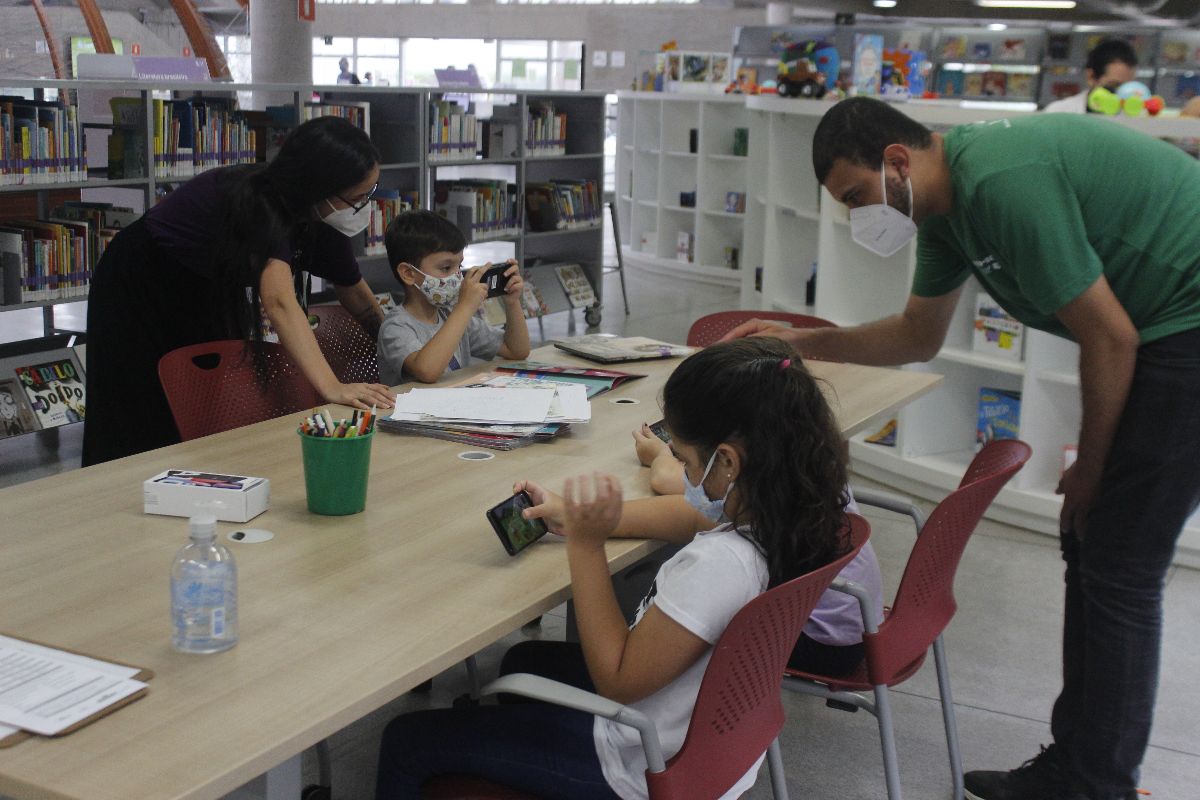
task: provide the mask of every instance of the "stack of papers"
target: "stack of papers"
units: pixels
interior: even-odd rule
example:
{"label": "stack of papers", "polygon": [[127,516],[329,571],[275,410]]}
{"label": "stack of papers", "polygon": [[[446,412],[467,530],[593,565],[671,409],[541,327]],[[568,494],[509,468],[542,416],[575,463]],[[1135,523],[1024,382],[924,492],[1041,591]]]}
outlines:
{"label": "stack of papers", "polygon": [[485,374],[474,379],[470,386],[418,389],[397,396],[393,415],[380,421],[380,425],[395,432],[427,436],[472,444],[488,448],[506,450],[555,436],[570,424],[590,422],[591,412],[587,386],[512,375]]}
{"label": "stack of papers", "polygon": [[587,395],[589,399],[615,388],[627,381],[643,377],[645,375],[609,370],[571,366],[564,366],[528,361],[504,363],[497,366],[497,371],[523,377],[534,377],[544,381],[549,381],[582,384],[587,387]]}

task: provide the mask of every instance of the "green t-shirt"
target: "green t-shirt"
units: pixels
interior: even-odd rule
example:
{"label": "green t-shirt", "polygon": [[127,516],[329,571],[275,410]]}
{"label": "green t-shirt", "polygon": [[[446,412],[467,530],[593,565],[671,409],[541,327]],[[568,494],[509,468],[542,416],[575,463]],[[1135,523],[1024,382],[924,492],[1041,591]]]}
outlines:
{"label": "green t-shirt", "polygon": [[944,135],[944,146],[955,194],[951,213],[929,218],[920,225],[913,294],[925,297],[939,296],[958,288],[972,272],[1002,307],[1029,326],[1067,337],[1071,336],[1054,314],[1104,275],[1145,343],[1200,326],[1200,163],[1174,146],[1110,121],[1085,116],[1048,114],[955,127]]}

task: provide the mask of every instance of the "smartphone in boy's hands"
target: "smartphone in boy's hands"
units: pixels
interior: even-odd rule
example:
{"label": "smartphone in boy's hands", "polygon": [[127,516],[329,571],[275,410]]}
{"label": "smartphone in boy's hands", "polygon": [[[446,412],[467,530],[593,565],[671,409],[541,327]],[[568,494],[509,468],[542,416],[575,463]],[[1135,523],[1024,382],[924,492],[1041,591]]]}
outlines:
{"label": "smartphone in boy's hands", "polygon": [[548,532],[545,523],[540,519],[528,520],[523,515],[524,510],[535,506],[528,492],[521,491],[486,511],[486,516],[509,555],[515,555]]}
{"label": "smartphone in boy's hands", "polygon": [[505,274],[512,265],[508,263],[490,267],[484,271],[480,279],[482,283],[486,284],[488,288],[487,298],[503,296],[509,280],[509,276]]}

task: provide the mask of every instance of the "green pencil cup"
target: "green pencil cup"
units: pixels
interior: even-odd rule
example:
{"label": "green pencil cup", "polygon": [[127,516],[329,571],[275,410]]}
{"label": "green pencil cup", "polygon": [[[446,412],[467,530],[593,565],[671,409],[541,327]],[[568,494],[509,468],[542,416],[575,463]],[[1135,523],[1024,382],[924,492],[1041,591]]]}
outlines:
{"label": "green pencil cup", "polygon": [[365,510],[373,432],[350,438],[315,437],[298,432],[301,443],[308,511],[324,515],[351,515]]}

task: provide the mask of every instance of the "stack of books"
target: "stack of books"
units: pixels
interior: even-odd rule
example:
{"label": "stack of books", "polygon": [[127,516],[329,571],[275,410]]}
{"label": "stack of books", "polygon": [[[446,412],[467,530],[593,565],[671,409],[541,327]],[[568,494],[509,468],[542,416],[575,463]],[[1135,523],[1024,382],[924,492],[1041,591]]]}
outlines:
{"label": "stack of books", "polygon": [[419,196],[417,191],[404,191],[389,189],[379,189],[371,199],[369,207],[370,217],[366,234],[365,255],[386,255],[385,234],[387,227],[394,218],[403,211],[419,208]]}
{"label": "stack of books", "polygon": [[371,129],[371,103],[352,103],[342,102],[340,103],[305,103],[300,115],[300,121],[305,122],[318,117],[339,117],[370,133]]}
{"label": "stack of books", "polygon": [[483,179],[459,179],[452,181],[439,181],[435,183],[434,210],[454,223],[472,243],[492,239],[510,237],[520,234],[521,226],[518,203],[519,196],[516,185],[503,180]]}
{"label": "stack of books", "polygon": [[438,100],[430,103],[430,145],[428,157],[430,162],[474,159],[479,148],[479,133],[476,115],[452,101]]}
{"label": "stack of books", "polygon": [[557,179],[546,182],[528,182],[525,191],[525,201],[529,224],[529,230],[535,232],[596,227],[602,225],[602,205],[599,188],[596,181],[585,179]]}
{"label": "stack of books", "polygon": [[551,104],[547,104],[538,109],[531,111],[528,122],[528,137],[526,141],[527,156],[536,157],[561,156],[566,154],[567,114],[556,113]]}
{"label": "stack of books", "polygon": [[45,220],[13,220],[0,222],[0,306],[86,296],[93,267],[119,229],[131,223],[138,215],[128,208],[117,208],[105,203],[67,202]]}
{"label": "stack of books", "polygon": [[172,101],[154,100],[154,140],[153,145],[155,176],[187,178],[216,167],[237,164],[253,164],[256,159],[256,134],[235,107],[234,100],[196,98]]}
{"label": "stack of books", "polygon": [[65,102],[28,100],[22,97],[0,96],[0,185],[48,184],[87,180],[87,159],[82,126],[76,106]]}

